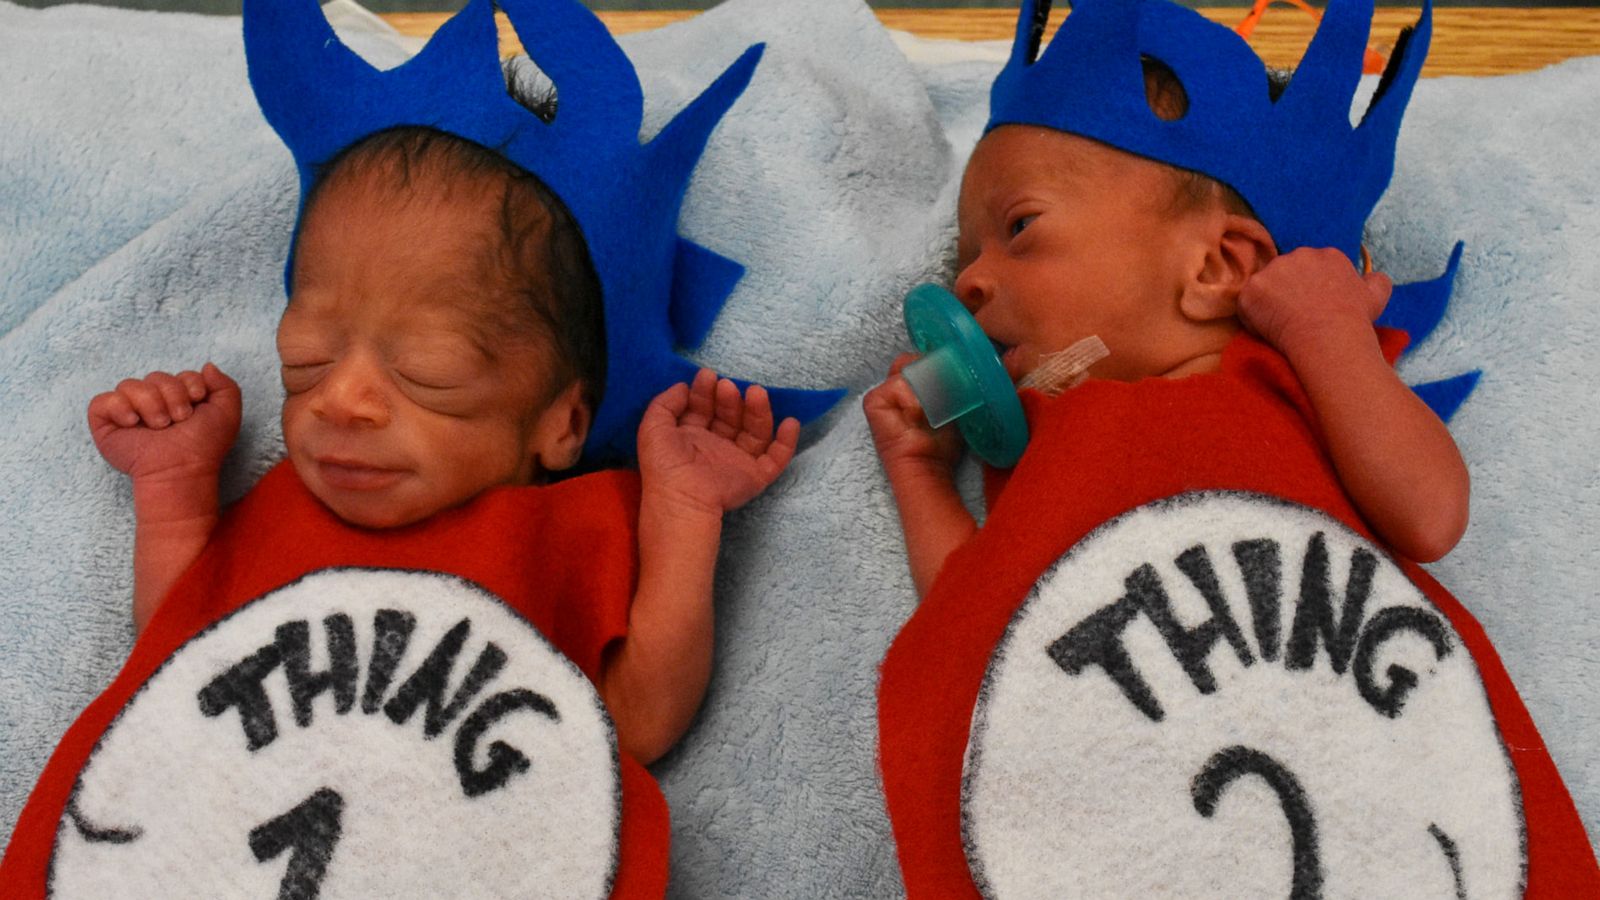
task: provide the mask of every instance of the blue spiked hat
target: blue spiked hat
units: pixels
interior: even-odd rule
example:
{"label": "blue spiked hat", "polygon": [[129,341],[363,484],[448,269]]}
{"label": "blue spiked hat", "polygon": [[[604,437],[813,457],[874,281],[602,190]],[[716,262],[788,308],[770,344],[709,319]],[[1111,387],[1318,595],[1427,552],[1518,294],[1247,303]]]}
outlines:
{"label": "blue spiked hat", "polygon": [[[495,0],[516,29],[529,55],[557,88],[559,110],[547,123],[507,94],[492,0],[469,0],[410,61],[386,72],[374,68],[339,41],[315,0],[246,0],[243,11],[245,47],[250,79],[263,113],[290,149],[300,173],[302,207],[323,165],[348,146],[389,127],[422,126],[453,134],[489,149],[538,177],[568,207],[584,236],[603,294],[608,377],[584,450],[590,461],[632,457],[638,419],[653,396],[698,370],[677,349],[698,347],[744,270],[740,264],[677,235],[677,219],[690,176],[714,127],[748,85],[764,47],[752,46],[650,141],[640,144],[643,92],[632,64],[601,22],[577,0]],[[839,392],[777,388],[771,391],[775,414],[810,421],[837,400]]]}
{"label": "blue spiked hat", "polygon": [[[1427,52],[1431,33],[1431,4],[1424,0],[1418,25],[1401,36],[1373,98],[1356,126],[1349,116],[1360,77],[1373,11],[1373,0],[1330,0],[1317,32],[1282,96],[1271,100],[1265,65],[1238,34],[1168,0],[1079,0],[1041,57],[1039,48],[1051,0],[1024,0],[1009,61],[992,86],[989,130],[1004,124],[1035,124],[1085,136],[1129,152],[1208,175],[1232,187],[1251,205],[1283,253],[1301,246],[1336,247],[1357,263],[1363,224],[1390,182],[1400,121]],[[1141,60],[1145,55],[1171,67],[1190,101],[1186,114],[1175,120],[1159,119],[1147,104]]]}

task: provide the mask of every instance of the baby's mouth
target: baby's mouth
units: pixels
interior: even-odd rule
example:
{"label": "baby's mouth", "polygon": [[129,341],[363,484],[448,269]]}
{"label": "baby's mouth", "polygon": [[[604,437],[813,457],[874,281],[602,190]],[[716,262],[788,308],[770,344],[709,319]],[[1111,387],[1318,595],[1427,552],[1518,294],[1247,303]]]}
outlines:
{"label": "baby's mouth", "polygon": [[329,458],[319,458],[315,460],[318,474],[322,481],[335,489],[355,491],[376,491],[392,486],[404,475],[403,470],[370,465],[356,460]]}
{"label": "baby's mouth", "polygon": [[1002,365],[1013,382],[1016,381],[1024,375],[1020,349],[1017,345],[1011,345],[991,339],[991,343]]}

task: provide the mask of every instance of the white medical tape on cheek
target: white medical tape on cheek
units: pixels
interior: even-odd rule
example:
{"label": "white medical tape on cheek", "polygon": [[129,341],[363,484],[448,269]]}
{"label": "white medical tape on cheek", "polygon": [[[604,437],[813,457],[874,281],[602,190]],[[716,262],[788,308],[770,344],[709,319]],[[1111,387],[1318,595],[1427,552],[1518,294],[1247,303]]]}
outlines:
{"label": "white medical tape on cheek", "polygon": [[1109,350],[1098,336],[1089,336],[1074,343],[1065,349],[1048,354],[1041,358],[1039,365],[1025,376],[1017,385],[1019,389],[1033,389],[1050,396],[1056,395],[1079,384],[1087,378],[1089,367],[1109,356]]}

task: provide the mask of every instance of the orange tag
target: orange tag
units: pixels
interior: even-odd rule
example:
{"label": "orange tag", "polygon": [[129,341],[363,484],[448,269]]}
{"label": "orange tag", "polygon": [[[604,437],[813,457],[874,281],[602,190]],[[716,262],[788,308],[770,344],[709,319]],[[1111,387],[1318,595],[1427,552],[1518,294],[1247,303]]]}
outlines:
{"label": "orange tag", "polygon": [[[1247,41],[1267,9],[1275,2],[1287,3],[1302,10],[1320,23],[1321,14],[1305,0],[1255,0],[1251,10],[1234,31]],[[1369,47],[1365,51],[1362,70],[1364,74],[1381,74],[1385,67],[1387,61],[1385,57]]]}

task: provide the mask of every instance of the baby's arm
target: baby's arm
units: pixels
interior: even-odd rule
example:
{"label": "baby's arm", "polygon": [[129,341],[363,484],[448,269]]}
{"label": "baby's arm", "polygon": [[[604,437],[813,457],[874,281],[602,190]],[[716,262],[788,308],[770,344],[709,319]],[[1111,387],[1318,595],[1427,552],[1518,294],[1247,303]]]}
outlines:
{"label": "baby's arm", "polygon": [[88,423],[97,449],[112,466],[132,477],[136,521],[133,615],[136,628],[141,632],[165,594],[203,549],[219,517],[218,480],[222,461],[234,440],[240,424],[241,398],[237,384],[209,362],[200,372],[152,373],[143,379],[125,379],[115,390],[95,396],[88,406]]}
{"label": "baby's arm", "polygon": [[742,398],[736,385],[703,368],[690,385],[678,384],[655,398],[642,419],[638,439],[642,491],[639,518],[639,581],[630,611],[628,635],[603,662],[599,690],[615,722],[621,748],[645,764],[662,756],[688,729],[705,694],[711,671],[714,628],[712,589],[723,515],[754,498],[776,479],[791,460],[798,440],[799,422],[786,418],[774,433],[771,406],[764,388],[752,385]]}
{"label": "baby's arm", "polygon": [[973,535],[977,524],[959,496],[954,483],[954,469],[960,454],[960,440],[955,428],[931,429],[909,384],[898,373],[917,356],[907,353],[894,360],[887,380],[864,395],[863,406],[876,447],[895,498],[903,530],[913,582],[919,597],[924,597],[948,555]]}
{"label": "baby's arm", "polygon": [[1464,461],[1443,422],[1403,383],[1382,354],[1372,324],[1388,301],[1392,283],[1383,274],[1359,275],[1340,251],[1300,249],[1274,260],[1247,283],[1240,297],[1240,313],[1246,324],[1285,355],[1302,382],[1318,418],[1341,482],[1366,520],[1397,553],[1424,563],[1442,558],[1458,542],[1468,523],[1469,477]]}

